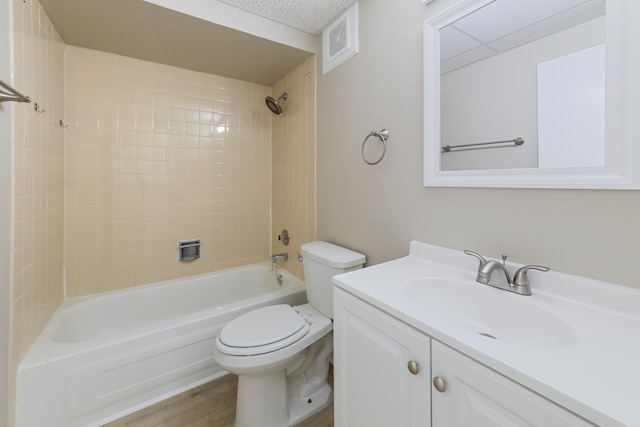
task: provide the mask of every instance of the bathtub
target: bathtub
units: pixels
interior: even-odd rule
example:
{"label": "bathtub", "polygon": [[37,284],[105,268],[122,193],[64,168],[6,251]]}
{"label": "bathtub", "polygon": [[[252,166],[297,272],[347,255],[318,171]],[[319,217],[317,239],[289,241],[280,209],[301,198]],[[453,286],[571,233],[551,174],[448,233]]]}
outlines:
{"label": "bathtub", "polygon": [[268,263],[249,266],[64,301],[20,364],[17,372],[16,427],[98,426],[227,374],[212,358],[216,337],[224,325],[237,316],[258,307],[279,303],[298,305],[307,302],[303,282],[280,268],[283,282],[280,286]]}

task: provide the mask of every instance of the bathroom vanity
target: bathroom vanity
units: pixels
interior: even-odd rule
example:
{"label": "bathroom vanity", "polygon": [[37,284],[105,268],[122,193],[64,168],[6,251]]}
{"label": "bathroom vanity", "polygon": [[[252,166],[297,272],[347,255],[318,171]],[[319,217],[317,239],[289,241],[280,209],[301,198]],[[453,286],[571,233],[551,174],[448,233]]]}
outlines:
{"label": "bathroom vanity", "polygon": [[[532,296],[524,296],[480,284],[475,281],[479,263],[462,252],[411,241],[410,256],[334,277],[334,345],[336,426],[386,426],[390,425],[443,427],[479,425],[492,426],[534,425],[539,426],[640,426],[640,368],[637,362],[640,358],[640,294],[638,290],[558,273],[530,272]],[[521,266],[507,263],[511,273]]]}

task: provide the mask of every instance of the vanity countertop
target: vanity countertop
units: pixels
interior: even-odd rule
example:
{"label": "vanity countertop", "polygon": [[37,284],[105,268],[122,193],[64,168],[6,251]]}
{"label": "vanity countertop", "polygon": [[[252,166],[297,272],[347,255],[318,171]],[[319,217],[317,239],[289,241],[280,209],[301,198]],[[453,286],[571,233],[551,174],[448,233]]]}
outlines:
{"label": "vanity countertop", "polygon": [[[479,284],[475,280],[479,262],[461,252],[414,241],[410,243],[410,254],[406,257],[333,277],[335,285],[510,378],[594,423],[603,426],[640,426],[640,289],[615,285],[580,277],[553,272],[542,273],[533,271],[529,273],[533,296],[524,296]],[[506,263],[512,273],[520,265]]]}

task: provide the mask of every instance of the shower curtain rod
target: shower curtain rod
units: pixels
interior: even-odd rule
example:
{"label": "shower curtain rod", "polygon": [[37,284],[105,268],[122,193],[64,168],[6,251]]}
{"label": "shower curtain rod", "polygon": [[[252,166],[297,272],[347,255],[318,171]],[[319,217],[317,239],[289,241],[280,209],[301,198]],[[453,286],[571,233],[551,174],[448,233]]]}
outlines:
{"label": "shower curtain rod", "polygon": [[19,92],[0,79],[0,86],[8,92],[8,93],[0,89],[0,103],[7,101],[24,102],[31,103],[31,98],[23,95]]}

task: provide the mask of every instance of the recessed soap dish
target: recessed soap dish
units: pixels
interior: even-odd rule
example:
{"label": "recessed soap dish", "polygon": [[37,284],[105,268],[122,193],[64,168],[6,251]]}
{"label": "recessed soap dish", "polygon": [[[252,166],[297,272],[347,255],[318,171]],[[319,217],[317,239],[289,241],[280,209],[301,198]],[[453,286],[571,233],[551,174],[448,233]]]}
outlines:
{"label": "recessed soap dish", "polygon": [[179,255],[179,261],[181,262],[194,260],[200,258],[200,246],[201,244],[200,239],[193,239],[191,240],[185,240],[179,241],[179,249],[178,247]]}

